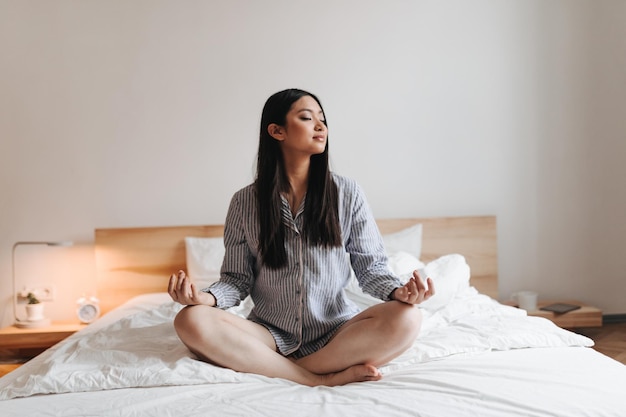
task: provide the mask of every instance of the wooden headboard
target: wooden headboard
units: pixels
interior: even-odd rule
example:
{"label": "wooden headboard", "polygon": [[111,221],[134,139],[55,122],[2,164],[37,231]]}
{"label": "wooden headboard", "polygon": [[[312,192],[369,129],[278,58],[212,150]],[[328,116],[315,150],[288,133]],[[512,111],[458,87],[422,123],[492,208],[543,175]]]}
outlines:
{"label": "wooden headboard", "polygon": [[[169,277],[172,273],[185,268],[186,258],[184,238],[188,236],[207,237],[218,237],[223,235],[223,225],[211,225],[207,226],[183,226],[95,229],[95,244],[98,296],[100,300],[102,312],[107,312],[135,296],[141,294],[166,291]],[[392,219],[376,220],[382,234],[392,233],[418,223],[423,224],[423,236],[421,260],[427,262],[445,254],[457,253],[464,255],[471,269],[471,284],[481,292],[494,298],[498,298],[497,269],[497,249],[496,220],[495,216]]]}

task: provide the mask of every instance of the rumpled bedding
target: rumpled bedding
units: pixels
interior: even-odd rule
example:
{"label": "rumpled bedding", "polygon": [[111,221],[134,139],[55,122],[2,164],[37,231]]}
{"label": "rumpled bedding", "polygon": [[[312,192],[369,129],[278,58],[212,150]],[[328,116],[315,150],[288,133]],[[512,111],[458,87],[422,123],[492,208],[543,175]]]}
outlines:
{"label": "rumpled bedding", "polygon": [[[197,360],[179,340],[173,327],[173,319],[182,306],[164,298],[164,294],[154,294],[160,302],[127,316],[117,312],[120,318],[98,329],[89,327],[67,339],[11,373],[0,379],[0,396],[2,400],[44,394],[96,391],[136,387],[189,386],[201,384],[265,381],[271,384],[274,380],[261,376],[241,373],[211,365]],[[575,346],[593,346],[593,340],[560,328],[546,319],[527,316],[524,310],[502,305],[468,286],[456,293],[453,299],[444,306],[433,310],[424,309],[424,323],[419,337],[408,351],[381,369],[385,379],[400,374],[408,367],[454,356],[480,355],[485,352],[532,348],[549,348]],[[229,311],[244,317],[250,307],[249,301]]]}

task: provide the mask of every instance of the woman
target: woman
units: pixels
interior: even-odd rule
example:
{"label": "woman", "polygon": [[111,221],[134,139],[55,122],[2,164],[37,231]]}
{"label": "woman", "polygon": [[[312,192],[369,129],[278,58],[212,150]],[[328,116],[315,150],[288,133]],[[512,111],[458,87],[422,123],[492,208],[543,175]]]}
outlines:
{"label": "woman", "polygon": [[[425,285],[416,273],[405,285],[389,271],[382,240],[362,192],[355,182],[330,172],[328,165],[328,131],[322,106],[315,96],[302,90],[290,89],[276,93],[267,100],[262,113],[256,181],[233,195],[225,222],[224,241],[226,252],[219,282],[199,291],[182,270],[170,277],[168,292],[174,300],[186,306],[175,318],[175,328],[182,341],[204,361],[238,371],[286,379],[306,385],[340,385],[352,382],[378,380],[382,376],[377,368],[401,354],[413,343],[421,324],[420,310],[415,306],[434,295],[434,288],[430,278]],[[387,302],[375,305],[361,312],[346,297],[343,290],[350,276],[351,266],[364,291]],[[247,320],[222,310],[237,304],[250,293],[255,305]]]}

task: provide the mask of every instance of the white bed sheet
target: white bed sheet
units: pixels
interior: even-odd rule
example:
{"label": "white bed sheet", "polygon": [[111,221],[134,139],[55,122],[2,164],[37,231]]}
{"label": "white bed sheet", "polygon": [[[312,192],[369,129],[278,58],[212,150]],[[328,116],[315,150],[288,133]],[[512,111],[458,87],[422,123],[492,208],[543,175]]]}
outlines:
{"label": "white bed sheet", "polygon": [[[626,400],[623,394],[626,383],[626,367],[590,348],[592,340],[557,327],[549,320],[526,316],[523,311],[500,304],[468,287],[442,309],[424,312],[426,318],[419,338],[410,350],[382,369],[384,377],[381,381],[351,384],[343,387],[306,387],[286,381],[230,371],[195,360],[177,338],[171,321],[180,307],[170,301],[166,293],[143,296],[114,311],[6,376],[0,379],[0,412],[2,416],[36,415],[41,416],[132,415],[179,416],[209,415],[224,416],[316,416],[325,415],[358,416],[376,415],[395,416],[626,416]],[[232,312],[243,315],[248,306],[243,304]]]}
{"label": "white bed sheet", "polygon": [[238,383],[203,384],[199,385],[125,389],[53,395],[43,395],[0,402],[0,409],[3,416],[192,416],[380,416],[483,416],[487,417],[522,416],[579,416],[608,417],[625,416],[626,406],[623,394],[624,372],[613,360],[590,348],[560,348],[496,351],[473,356],[457,356],[404,369],[377,382],[330,388],[324,387],[311,388],[298,386],[281,380],[268,381],[263,378],[248,378]]}

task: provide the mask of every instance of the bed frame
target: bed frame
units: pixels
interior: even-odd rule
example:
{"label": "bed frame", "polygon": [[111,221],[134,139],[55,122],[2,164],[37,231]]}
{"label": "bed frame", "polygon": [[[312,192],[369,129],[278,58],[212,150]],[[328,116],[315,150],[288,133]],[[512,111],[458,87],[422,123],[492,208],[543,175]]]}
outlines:
{"label": "bed frame", "polygon": [[[207,237],[218,237],[223,235],[223,225],[206,225],[202,226],[182,226],[123,228],[103,228],[95,230],[95,245],[98,295],[102,312],[106,313],[133,297],[141,294],[166,291],[169,276],[174,272],[185,268],[186,258],[184,238],[188,236]],[[471,284],[481,292],[494,298],[498,298],[497,269],[497,249],[496,220],[495,216],[390,219],[376,220],[382,234],[392,233],[418,223],[423,225],[422,261],[427,262],[445,254],[458,253],[464,255],[471,269]]]}

